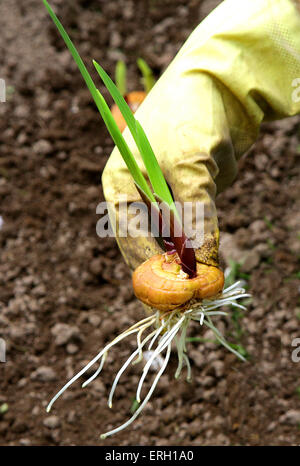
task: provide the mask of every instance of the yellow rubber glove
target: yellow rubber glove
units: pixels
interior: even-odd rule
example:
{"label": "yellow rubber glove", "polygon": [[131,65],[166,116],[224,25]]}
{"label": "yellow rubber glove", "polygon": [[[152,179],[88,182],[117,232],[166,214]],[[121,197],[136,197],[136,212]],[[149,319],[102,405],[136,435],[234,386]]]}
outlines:
{"label": "yellow rubber glove", "polygon": [[[225,0],[193,32],[170,65],[151,91],[135,115],[145,130],[176,201],[203,202],[205,206],[204,242],[196,251],[196,260],[209,264],[217,264],[218,236],[218,225],[214,201],[216,194],[231,184],[237,173],[237,160],[255,141],[262,121],[283,118],[300,112],[300,15],[297,4],[291,0]],[[118,222],[117,208],[122,202],[122,195],[126,194],[129,202],[139,201],[140,197],[126,166],[115,148],[103,172],[102,182],[106,200],[112,203],[109,214]],[[154,254],[162,251],[153,237],[133,238],[129,236],[116,238],[126,261],[132,269]],[[144,174],[144,167],[128,129],[123,133]]]}

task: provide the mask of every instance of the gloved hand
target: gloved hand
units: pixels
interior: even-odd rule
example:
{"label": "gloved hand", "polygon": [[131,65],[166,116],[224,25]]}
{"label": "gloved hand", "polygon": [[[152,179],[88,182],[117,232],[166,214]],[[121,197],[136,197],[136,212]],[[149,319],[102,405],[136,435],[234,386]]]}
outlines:
{"label": "gloved hand", "polygon": [[[218,261],[217,253],[219,232],[215,205],[215,195],[231,184],[237,173],[237,160],[255,141],[262,121],[283,118],[300,112],[300,5],[292,0],[225,0],[193,32],[135,114],[145,130],[176,202],[203,202],[205,207],[204,243],[196,250],[196,260],[209,264],[216,265]],[[109,215],[118,222],[117,206],[122,203],[122,195],[126,194],[129,202],[136,202],[141,200],[130,174],[117,149],[114,149],[103,173],[102,180],[105,197],[111,204]],[[153,237],[117,237],[118,244],[126,261],[132,269],[154,254],[162,252]],[[123,134],[145,175],[144,165],[127,128]]]}

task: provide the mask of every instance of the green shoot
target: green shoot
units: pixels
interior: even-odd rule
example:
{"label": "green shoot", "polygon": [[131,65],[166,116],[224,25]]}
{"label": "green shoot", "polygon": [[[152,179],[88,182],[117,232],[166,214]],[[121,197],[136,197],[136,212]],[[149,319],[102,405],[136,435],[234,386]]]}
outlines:
{"label": "green shoot", "polygon": [[239,344],[229,343],[230,347],[238,352],[243,358],[248,359],[250,358],[250,356],[246,349],[241,345]]}
{"label": "green shoot", "polygon": [[140,169],[137,164],[135,159],[123,137],[104,99],[96,87],[76,48],[59,20],[46,0],[43,0],[44,4],[72,55],[89,89],[97,107],[109,131],[114,142],[117,146],[136,184],[139,185],[151,200],[154,203],[155,199]]}
{"label": "green shoot", "polygon": [[272,230],[274,226],[270,220],[265,216],[264,219],[266,226],[271,230]]}
{"label": "green shoot", "polygon": [[225,281],[225,285],[223,286],[231,286],[236,280],[238,270],[240,266],[241,265],[237,262],[230,259],[229,262],[230,273],[226,276]]}
{"label": "green shoot", "polygon": [[240,269],[242,264],[231,259],[230,258],[229,263],[230,272],[228,275],[225,280],[225,286],[229,286],[233,284],[236,280],[241,279],[248,280],[250,279],[250,275],[246,273],[241,272]]}
{"label": "green shoot", "polygon": [[153,73],[151,69],[146,62],[142,58],[138,58],[137,63],[142,75],[142,82],[146,93],[149,93],[155,83],[155,79],[153,75]]}
{"label": "green shoot", "polygon": [[233,336],[237,342],[240,342],[242,337],[244,334],[244,330],[242,326],[241,322],[244,316],[244,314],[242,310],[238,308],[234,308],[232,312],[231,317],[234,329]]}
{"label": "green shoot", "polygon": [[6,88],[6,97],[7,101],[10,101],[12,98],[15,92],[15,87],[11,85],[8,85]]}
{"label": "green shoot", "polygon": [[112,314],[113,312],[109,306],[105,304],[104,306],[103,304],[103,308],[108,314]]}
{"label": "green shoot", "polygon": [[268,240],[266,241],[269,248],[274,251],[275,249],[276,251],[276,246],[270,239],[266,239]]}
{"label": "green shoot", "polygon": [[117,146],[133,178],[137,185],[141,187],[148,197],[155,203],[155,199],[144,177],[135,160],[116,123],[114,119],[111,114],[110,110],[100,92],[98,90],[98,97],[101,104],[99,110],[107,128],[113,140]]}
{"label": "green shoot", "polygon": [[267,257],[264,262],[268,264],[273,264],[274,260],[272,256],[268,257]]}
{"label": "green shoot", "polygon": [[[136,183],[146,194],[150,201],[155,202],[155,199],[146,181],[116,123],[103,97],[95,85],[76,48],[59,20],[46,0],[43,1],[50,15],[71,53],[91,93],[93,98],[114,142],[117,146],[128,168]],[[168,187],[153,151],[145,133],[141,126],[135,119],[130,109],[114,83],[98,63],[93,61],[97,71],[119,108],[130,130],[140,152],[146,168],[150,181],[155,192],[168,204],[170,208],[175,214],[179,218],[175,205]]]}
{"label": "green shoot", "polygon": [[171,210],[175,213],[178,219],[178,214],[172,197],[160,167],[147,137],[141,125],[135,118],[126,102],[109,76],[97,62],[93,60],[94,65],[96,69],[115,102],[119,108],[124,118],[133,137],[142,157],[145,166],[152,186],[155,193],[157,193],[162,200],[168,204]]}
{"label": "green shoot", "polygon": [[9,407],[7,403],[3,403],[0,407],[0,416],[4,415],[4,414],[8,411]]}
{"label": "green shoot", "polygon": [[127,72],[126,68],[126,64],[121,60],[120,59],[117,63],[115,71],[115,76],[116,86],[118,89],[121,95],[126,95],[127,91],[126,76]]}

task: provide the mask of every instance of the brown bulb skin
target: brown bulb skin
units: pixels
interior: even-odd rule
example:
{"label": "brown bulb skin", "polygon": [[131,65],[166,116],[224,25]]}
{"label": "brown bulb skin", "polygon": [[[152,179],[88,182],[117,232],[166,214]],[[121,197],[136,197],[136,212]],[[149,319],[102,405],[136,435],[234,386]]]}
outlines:
{"label": "brown bulb skin", "polygon": [[224,274],[218,267],[197,263],[197,274],[195,278],[190,279],[187,274],[183,274],[177,254],[173,254],[173,258],[168,257],[167,254],[155,255],[140,265],[134,272],[132,277],[134,292],[137,298],[145,304],[161,311],[170,311],[187,303],[193,299],[200,300],[212,298],[220,294],[224,286]]}

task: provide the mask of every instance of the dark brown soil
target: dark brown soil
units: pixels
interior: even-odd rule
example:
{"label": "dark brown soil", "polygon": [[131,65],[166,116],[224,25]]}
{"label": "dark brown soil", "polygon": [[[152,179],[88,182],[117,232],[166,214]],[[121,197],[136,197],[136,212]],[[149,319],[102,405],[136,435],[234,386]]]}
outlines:
{"label": "dark brown soil", "polygon": [[[4,0],[0,5],[0,78],[5,79],[9,90],[8,101],[0,104],[0,214],[5,222],[0,234],[1,259],[0,268],[0,335],[7,343],[7,363],[0,363],[0,409],[7,402],[9,410],[0,416],[0,445],[295,445],[300,443],[300,393],[299,364],[291,362],[292,340],[300,336],[299,265],[300,249],[299,150],[300,121],[298,117],[263,126],[258,142],[241,161],[238,179],[218,200],[220,224],[226,246],[222,246],[225,263],[235,257],[247,257],[241,272],[254,297],[243,317],[236,313],[232,319],[220,319],[219,326],[229,340],[245,348],[250,356],[246,363],[239,362],[233,355],[209,341],[189,343],[194,378],[192,384],[174,380],[175,355],[145,411],[128,430],[104,441],[98,440],[99,434],[125,421],[129,417],[138,377],[138,368],[131,369],[121,380],[112,411],[107,406],[107,395],[113,378],[120,365],[119,359],[128,356],[128,343],[121,344],[111,354],[101,377],[84,390],[77,382],[57,403],[49,417],[44,409],[53,394],[112,338],[144,315],[142,307],[133,297],[129,272],[113,239],[99,239],[96,234],[96,206],[103,197],[99,177],[113,146],[76,68],[39,0]],[[76,43],[87,64],[95,57],[112,76],[116,60],[124,57],[128,65],[131,90],[140,88],[135,60],[141,55],[159,76],[198,22],[219,2],[192,0],[115,0],[51,0],[57,12]],[[189,336],[200,336],[200,328],[194,325]],[[210,332],[202,333],[202,338],[211,339]]]}

